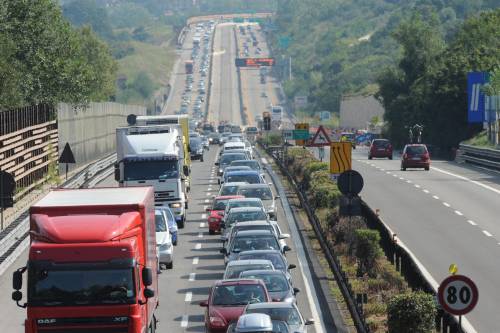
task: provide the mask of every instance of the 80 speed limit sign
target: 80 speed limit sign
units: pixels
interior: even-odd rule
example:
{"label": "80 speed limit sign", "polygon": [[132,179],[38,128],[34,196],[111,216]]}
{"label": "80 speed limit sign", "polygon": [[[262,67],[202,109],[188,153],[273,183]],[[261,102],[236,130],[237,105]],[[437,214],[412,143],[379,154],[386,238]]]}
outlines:
{"label": "80 speed limit sign", "polygon": [[438,291],[438,299],[440,304],[446,312],[455,315],[463,315],[469,312],[474,308],[478,301],[478,289],[472,280],[465,276],[461,275],[452,275],[445,279],[440,285]]}

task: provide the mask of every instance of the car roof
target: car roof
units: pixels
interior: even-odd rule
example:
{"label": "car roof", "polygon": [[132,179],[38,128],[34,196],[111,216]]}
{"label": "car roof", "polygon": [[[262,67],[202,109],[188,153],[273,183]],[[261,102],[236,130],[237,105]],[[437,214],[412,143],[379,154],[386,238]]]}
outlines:
{"label": "car roof", "polygon": [[261,229],[263,230],[248,230],[238,231],[235,237],[242,236],[253,236],[266,235],[270,235],[274,236],[274,235],[271,230],[267,230]]}
{"label": "car roof", "polygon": [[260,175],[260,173],[258,171],[250,169],[251,170],[246,170],[230,171],[226,174],[231,175]]}
{"label": "car roof", "polygon": [[263,274],[274,275],[278,275],[285,276],[285,274],[283,271],[279,270],[249,270],[242,272],[240,276],[242,275],[249,274]]}
{"label": "car roof", "polygon": [[222,187],[227,186],[245,185],[249,183],[243,182],[228,182],[223,184],[222,183]]}
{"label": "car roof", "polygon": [[273,225],[269,222],[271,221],[263,220],[254,220],[256,221],[251,221],[239,222],[235,223],[232,227],[234,228],[240,226],[267,226],[267,225],[271,226]]}
{"label": "car roof", "polygon": [[[224,148],[227,147],[238,146],[242,146],[240,145],[245,144],[241,141],[232,141],[228,142],[224,144]],[[230,135],[230,137],[233,136],[235,135]]]}
{"label": "car roof", "polygon": [[232,163],[254,163],[259,164],[259,162],[255,160],[234,160],[236,161],[232,161]]}
{"label": "car roof", "polygon": [[264,250],[253,250],[243,251],[239,253],[240,258],[243,255],[263,254],[278,254],[283,257],[283,254],[278,250],[273,250],[268,249]]}
{"label": "car roof", "polygon": [[294,306],[293,302],[289,303],[290,302],[262,302],[260,303],[251,303],[247,305],[247,309],[270,308],[294,308]]}
{"label": "car roof", "polygon": [[426,147],[426,145],[424,144],[406,144],[405,147],[411,147],[422,146]]}
{"label": "car roof", "polygon": [[261,199],[260,198],[256,198],[250,197],[249,198],[242,196],[238,196],[238,198],[234,198],[230,200],[230,202],[233,201],[233,202],[246,201],[261,201]]}
{"label": "car roof", "polygon": [[262,183],[258,184],[244,184],[243,188],[270,188],[270,185],[265,183]]}
{"label": "car roof", "polygon": [[262,211],[264,210],[260,207],[233,207],[235,208],[231,208],[231,212],[251,212],[258,211]]}
{"label": "car roof", "polygon": [[270,260],[264,259],[246,259],[244,260],[234,260],[229,262],[226,267],[233,266],[256,265],[261,265],[268,264],[272,265],[272,263]]}
{"label": "car roof", "polygon": [[226,280],[218,280],[214,282],[214,286],[227,285],[257,285],[255,284],[263,285],[263,284],[262,280],[256,279],[228,279]]}
{"label": "car roof", "polygon": [[215,199],[218,200],[229,199],[227,200],[236,199],[243,199],[244,197],[240,195],[231,195],[227,196],[216,196]]}
{"label": "car roof", "polygon": [[232,169],[249,170],[253,170],[248,166],[243,166],[245,165],[237,166],[230,165],[226,167],[225,172],[226,172]]}
{"label": "car roof", "polygon": [[242,152],[241,152],[233,150],[229,150],[231,151],[225,152],[221,155],[221,159],[223,156],[240,155],[245,155],[245,154],[242,149]]}
{"label": "car roof", "polygon": [[236,331],[244,333],[247,332],[268,332],[273,330],[273,324],[269,315],[265,314],[252,313],[250,314],[244,314],[239,317],[236,326]]}

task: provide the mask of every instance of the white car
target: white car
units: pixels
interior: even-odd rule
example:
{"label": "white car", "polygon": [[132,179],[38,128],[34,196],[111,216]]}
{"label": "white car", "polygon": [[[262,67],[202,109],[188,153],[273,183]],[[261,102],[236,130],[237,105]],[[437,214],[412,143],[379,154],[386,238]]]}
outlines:
{"label": "white car", "polygon": [[279,198],[279,196],[274,196],[272,191],[270,185],[266,184],[248,184],[239,187],[237,194],[244,196],[248,198],[257,198],[261,199],[264,204],[266,208],[267,213],[269,214],[270,218],[276,220],[277,218],[277,213],[275,200]]}
{"label": "white car", "polygon": [[166,218],[162,211],[163,210],[155,210],[155,222],[156,234],[157,252],[159,263],[160,269],[164,265],[168,269],[173,268],[173,245]]}

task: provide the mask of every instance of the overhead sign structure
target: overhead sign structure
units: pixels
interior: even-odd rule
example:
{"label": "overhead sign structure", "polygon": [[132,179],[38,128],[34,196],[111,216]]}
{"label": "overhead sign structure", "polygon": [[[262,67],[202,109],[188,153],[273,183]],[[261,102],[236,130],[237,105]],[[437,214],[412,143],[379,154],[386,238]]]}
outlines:
{"label": "overhead sign structure", "polygon": [[306,140],[309,139],[309,123],[296,123],[295,126],[295,130],[307,130],[308,135],[306,139],[295,139],[295,144],[298,146],[305,146],[306,142]]}
{"label": "overhead sign structure", "polygon": [[467,84],[468,106],[468,123],[482,123],[485,119],[485,94],[482,90],[482,88],[488,81],[488,73],[484,72],[469,72],[467,75]]}
{"label": "overhead sign structure", "polygon": [[336,175],[352,169],[352,144],[349,142],[332,142],[330,146],[330,173]]}
{"label": "overhead sign structure", "polygon": [[317,130],[311,141],[310,146],[316,147],[325,146],[329,146],[331,145],[331,141],[326,131],[322,125],[320,125]]}
{"label": "overhead sign structure", "polygon": [[479,295],[477,287],[471,279],[462,275],[451,275],[442,281],[438,289],[438,300],[443,309],[447,312],[453,315],[464,315],[473,310],[477,303]]}
{"label": "overhead sign structure", "polygon": [[236,57],[235,62],[236,67],[251,67],[270,66],[274,66],[275,62],[274,58],[237,58]]}
{"label": "overhead sign structure", "polygon": [[309,130],[305,129],[295,129],[297,130],[293,130],[293,139],[296,140],[302,140],[300,141],[308,140],[310,137]]}

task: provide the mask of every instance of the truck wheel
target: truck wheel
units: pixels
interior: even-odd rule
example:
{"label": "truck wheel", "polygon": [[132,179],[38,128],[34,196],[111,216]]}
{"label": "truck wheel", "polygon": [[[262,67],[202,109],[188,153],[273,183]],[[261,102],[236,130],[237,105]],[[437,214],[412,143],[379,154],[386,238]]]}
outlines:
{"label": "truck wheel", "polygon": [[200,159],[200,162],[204,162],[203,154]]}
{"label": "truck wheel", "polygon": [[185,209],[188,209],[188,203],[186,200],[185,205]]}
{"label": "truck wheel", "polygon": [[173,267],[173,261],[169,263],[166,263],[165,265],[166,269],[172,269]]}
{"label": "truck wheel", "polygon": [[179,229],[183,229],[185,224],[185,219],[183,216],[182,218],[177,224],[177,225]]}

